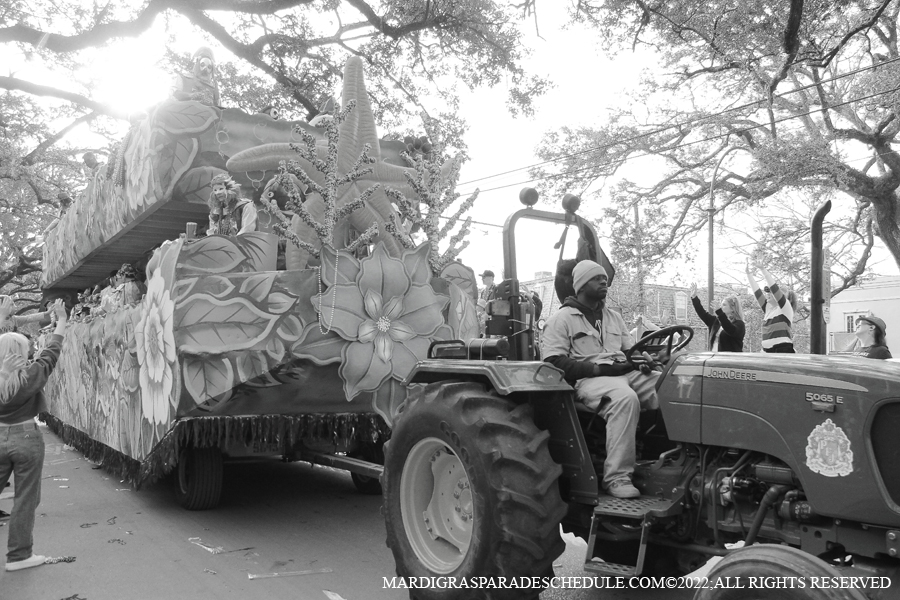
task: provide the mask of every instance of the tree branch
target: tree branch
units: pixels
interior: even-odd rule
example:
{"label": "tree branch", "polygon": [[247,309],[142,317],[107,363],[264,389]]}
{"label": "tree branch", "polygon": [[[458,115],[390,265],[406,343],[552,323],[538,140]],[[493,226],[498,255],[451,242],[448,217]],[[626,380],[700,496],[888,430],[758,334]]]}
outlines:
{"label": "tree branch", "polygon": [[22,91],[29,94],[46,97],[53,97],[72,102],[85,107],[97,113],[128,121],[128,115],[111,107],[95,101],[83,95],[48,86],[37,84],[13,77],[5,76],[0,76],[0,88]]}
{"label": "tree branch", "polygon": [[70,131],[81,124],[89,122],[97,117],[97,113],[93,112],[80,117],[62,129],[39,144],[39,145],[21,160],[22,165],[29,165],[33,164],[39,154],[48,148],[53,145],[63,137]]}
{"label": "tree branch", "polygon": [[892,0],[883,0],[881,5],[870,19],[862,23],[845,34],[839,42],[819,61],[812,61],[810,64],[815,67],[827,67],[848,41],[854,36],[860,32],[873,26],[878,20],[886,8],[891,4]]}

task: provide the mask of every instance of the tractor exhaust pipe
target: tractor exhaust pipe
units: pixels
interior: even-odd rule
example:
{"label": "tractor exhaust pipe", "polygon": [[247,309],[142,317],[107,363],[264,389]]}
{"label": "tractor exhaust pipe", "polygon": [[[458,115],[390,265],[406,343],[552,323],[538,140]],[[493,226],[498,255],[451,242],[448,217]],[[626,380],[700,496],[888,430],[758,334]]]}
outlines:
{"label": "tractor exhaust pipe", "polygon": [[810,325],[810,354],[826,355],[826,342],[825,338],[826,328],[823,309],[825,301],[824,296],[824,282],[823,224],[825,217],[830,211],[833,206],[829,199],[818,208],[812,220],[811,229],[811,291],[810,302],[811,306]]}

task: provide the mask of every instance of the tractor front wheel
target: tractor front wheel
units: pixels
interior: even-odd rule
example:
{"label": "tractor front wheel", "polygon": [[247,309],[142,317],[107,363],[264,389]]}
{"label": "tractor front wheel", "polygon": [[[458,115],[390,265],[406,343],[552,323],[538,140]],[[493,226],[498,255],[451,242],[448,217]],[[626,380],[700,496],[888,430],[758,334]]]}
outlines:
{"label": "tractor front wheel", "polygon": [[[824,588],[810,588],[811,578],[838,578],[842,575],[836,568],[815,556],[792,547],[773,544],[757,544],[737,550],[724,558],[709,572],[707,585],[695,593],[694,600],[757,600],[774,597],[786,600],[866,600],[859,590],[834,587]],[[779,589],[762,589],[751,585],[751,581],[771,583]]]}
{"label": "tractor front wheel", "polygon": [[[531,578],[552,575],[552,561],[565,550],[558,526],[567,509],[557,489],[562,468],[551,459],[548,449],[549,432],[539,430],[533,423],[531,406],[501,397],[474,383],[435,383],[416,393],[394,424],[391,439],[385,444],[385,468],[382,480],[388,545],[394,556],[399,577],[455,577],[457,581],[477,577]],[[456,589],[448,587],[411,590],[411,597],[420,600],[449,600],[459,598],[523,599],[537,597],[541,589]]]}

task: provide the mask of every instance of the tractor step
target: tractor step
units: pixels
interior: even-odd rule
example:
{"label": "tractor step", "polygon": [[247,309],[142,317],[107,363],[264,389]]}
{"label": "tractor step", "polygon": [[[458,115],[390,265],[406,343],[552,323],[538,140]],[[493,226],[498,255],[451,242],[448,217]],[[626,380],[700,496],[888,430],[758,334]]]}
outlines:
{"label": "tractor step", "polygon": [[626,518],[641,520],[648,515],[652,517],[659,518],[675,515],[681,513],[681,496],[672,499],[668,499],[651,496],[643,496],[631,499],[623,499],[601,494],[594,510],[594,517],[603,516]]}
{"label": "tractor step", "polygon": [[585,562],[584,569],[586,571],[596,573],[600,575],[623,577],[630,577],[636,575],[636,567],[601,561],[600,558]]}
{"label": "tractor step", "polygon": [[[679,514],[682,510],[682,494],[670,499],[648,496],[643,496],[631,499],[622,499],[611,496],[601,495],[593,513],[584,568],[587,571],[610,576],[636,576],[642,573],[652,523],[655,519],[669,517]],[[602,542],[636,540],[639,529],[639,543],[634,565],[626,565],[602,561],[594,556],[594,549],[599,537]],[[601,524],[610,518],[616,518],[620,524],[624,520],[635,521],[632,533],[607,533],[601,530]]]}

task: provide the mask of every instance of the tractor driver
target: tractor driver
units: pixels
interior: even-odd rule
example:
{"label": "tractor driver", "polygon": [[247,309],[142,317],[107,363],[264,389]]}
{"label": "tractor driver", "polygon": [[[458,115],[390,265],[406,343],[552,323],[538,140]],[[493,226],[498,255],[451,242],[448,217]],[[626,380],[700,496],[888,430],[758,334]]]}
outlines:
{"label": "tractor driver", "polygon": [[636,429],[641,409],[657,409],[658,401],[655,386],[659,373],[651,368],[655,365],[648,355],[631,357],[639,365],[637,369],[626,361],[623,351],[631,347],[634,343],[623,318],[605,305],[608,289],[608,274],[601,265],[589,260],[582,260],[573,269],[573,286],[577,296],[567,298],[560,309],[547,321],[542,333],[541,346],[544,360],[563,370],[568,381],[575,381],[576,398],[601,415],[606,420],[606,457],[602,484],[608,494],[618,498],[635,498],[641,494],[631,481],[636,457]]}

